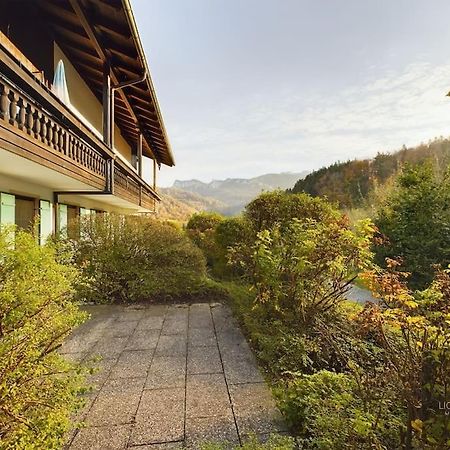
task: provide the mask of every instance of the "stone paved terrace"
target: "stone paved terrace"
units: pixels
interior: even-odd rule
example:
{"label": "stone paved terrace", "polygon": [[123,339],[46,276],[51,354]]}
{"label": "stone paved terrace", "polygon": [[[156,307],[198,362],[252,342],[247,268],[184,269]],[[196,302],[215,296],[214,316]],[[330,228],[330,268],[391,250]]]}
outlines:
{"label": "stone paved terrace", "polygon": [[284,430],[280,414],[258,369],[250,348],[227,307],[220,304],[195,304],[189,305],[160,305],[125,307],[119,306],[86,307],[92,318],[75,332],[62,347],[62,353],[79,362],[100,354],[102,359],[96,363],[101,369],[93,375],[91,382],[97,387],[88,395],[85,408],[79,415],[79,420],[85,421],[86,427],[72,434],[68,440],[67,448],[72,450],[115,449],[158,449],[199,448],[199,443],[206,441],[227,441],[238,444],[251,432],[262,439],[275,432]]}

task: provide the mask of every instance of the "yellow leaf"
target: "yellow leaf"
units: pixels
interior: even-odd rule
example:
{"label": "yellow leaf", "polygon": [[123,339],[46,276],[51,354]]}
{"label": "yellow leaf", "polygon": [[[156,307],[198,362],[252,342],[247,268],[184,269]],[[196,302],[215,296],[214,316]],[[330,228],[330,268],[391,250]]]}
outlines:
{"label": "yellow leaf", "polygon": [[414,308],[413,309],[418,307],[418,306],[417,302],[411,300],[407,300],[406,302],[405,300],[405,305],[410,308]]}
{"label": "yellow leaf", "polygon": [[415,420],[411,422],[411,425],[414,430],[420,433],[422,432],[423,426],[423,422],[419,419],[415,419]]}

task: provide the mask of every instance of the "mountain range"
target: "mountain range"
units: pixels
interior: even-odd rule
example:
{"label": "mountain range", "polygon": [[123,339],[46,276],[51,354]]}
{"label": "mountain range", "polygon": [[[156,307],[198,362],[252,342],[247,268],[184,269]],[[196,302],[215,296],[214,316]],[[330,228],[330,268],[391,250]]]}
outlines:
{"label": "mountain range", "polygon": [[194,212],[203,211],[215,211],[227,215],[234,215],[242,211],[244,206],[263,191],[269,191],[277,189],[288,189],[293,187],[298,180],[303,178],[310,172],[305,171],[298,173],[290,173],[266,174],[256,177],[247,179],[241,178],[230,178],[223,180],[214,180],[208,183],[197,180],[176,180],[172,187],[159,189],[163,199],[159,208],[159,217],[179,220],[184,220]]}

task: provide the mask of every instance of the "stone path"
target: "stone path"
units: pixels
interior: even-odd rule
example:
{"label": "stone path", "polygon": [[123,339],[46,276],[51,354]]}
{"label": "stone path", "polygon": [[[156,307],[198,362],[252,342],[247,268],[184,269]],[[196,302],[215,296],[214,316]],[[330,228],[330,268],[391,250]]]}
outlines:
{"label": "stone path", "polygon": [[369,290],[353,285],[347,293],[346,295],[347,299],[354,301],[363,305],[368,302],[373,303],[378,303],[379,300],[375,298]]}
{"label": "stone path", "polygon": [[72,450],[115,449],[160,449],[199,448],[200,441],[228,441],[239,445],[249,433],[256,433],[262,440],[271,433],[284,430],[282,420],[245,339],[227,307],[217,304],[194,304],[192,305],[154,305],[142,307],[99,306],[86,308],[93,316],[62,346],[62,352],[78,362],[100,354],[103,358],[96,364],[101,368],[90,380],[97,387],[87,397],[87,404],[78,418],[86,423],[86,427],[73,434],[68,441],[67,448]]}

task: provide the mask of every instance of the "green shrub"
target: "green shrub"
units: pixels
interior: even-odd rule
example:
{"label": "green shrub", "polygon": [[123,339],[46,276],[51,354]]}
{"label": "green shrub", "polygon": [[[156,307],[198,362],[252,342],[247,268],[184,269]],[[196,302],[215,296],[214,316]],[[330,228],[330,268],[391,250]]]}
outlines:
{"label": "green shrub", "polygon": [[192,215],[186,226],[186,232],[190,239],[200,248],[204,255],[209,269],[213,271],[218,259],[220,258],[220,250],[215,241],[215,228],[224,219],[221,215],[211,212],[200,212]]}
{"label": "green shrub", "polygon": [[385,354],[385,363],[391,370],[391,378],[398,384],[401,404],[407,414],[405,421],[405,431],[402,437],[402,448],[438,449],[450,447],[450,417],[444,406],[448,400],[450,387],[450,270],[438,270],[429,288],[421,291],[411,291],[405,283],[406,275],[398,271],[399,263],[390,259],[387,270],[376,269],[366,274],[372,288],[380,299],[381,305],[367,305],[357,318],[362,329],[376,337]]}
{"label": "green shrub", "polygon": [[385,258],[402,258],[402,270],[411,273],[409,284],[414,288],[424,289],[432,280],[434,272],[433,265],[439,264],[446,268],[450,261],[450,175],[441,176],[437,175],[430,164],[407,167],[397,180],[397,188],[388,197],[385,203],[378,211],[375,223],[384,237],[383,243],[375,247],[378,264],[384,265]]}
{"label": "green shrub", "polygon": [[259,232],[254,245],[250,248],[246,245],[238,246],[231,250],[231,258],[234,263],[243,266],[256,291],[256,301],[265,306],[269,315],[292,323],[307,324],[317,316],[331,310],[344,299],[344,295],[354,277],[355,270],[366,267],[371,258],[370,246],[373,229],[368,221],[360,223],[356,231],[352,231],[344,217],[328,222],[319,222],[309,217],[293,218],[282,227],[276,224],[272,229]]}
{"label": "green shrub", "polygon": [[183,298],[195,294],[204,287],[206,274],[205,260],[200,250],[180,231],[168,224],[152,219],[134,216],[123,217],[111,215],[89,218],[82,222],[80,231],[76,234],[80,237],[73,241],[75,252],[75,262],[81,270],[84,283],[79,284],[78,295],[83,299],[97,303],[146,301],[171,297]]}
{"label": "green shrub", "polygon": [[78,274],[75,269],[57,262],[53,248],[49,246],[39,246],[30,234],[17,231],[13,244],[11,232],[3,231],[0,235],[0,449],[56,449],[62,447],[63,437],[70,424],[69,417],[71,412],[79,403],[77,395],[81,388],[81,376],[76,368],[55,352],[71,330],[86,318],[72,301],[73,292],[72,286]]}
{"label": "green shrub", "polygon": [[295,194],[288,194],[282,191],[264,192],[245,207],[244,217],[249,221],[252,228],[255,232],[273,228],[276,225],[283,227],[295,218],[302,219],[308,218],[314,221],[325,223],[338,220],[341,215],[337,209],[330,203],[323,199],[311,196],[303,193]]}
{"label": "green shrub", "polygon": [[235,265],[230,265],[228,260],[230,248],[240,244],[249,242],[250,236],[251,236],[248,224],[248,221],[241,217],[233,217],[229,218],[226,218],[216,225],[214,232],[214,238],[216,245],[216,257],[213,264],[213,275],[221,279],[232,279],[243,275],[243,271]]}
{"label": "green shrub", "polygon": [[401,421],[397,416],[397,411],[390,408],[390,403],[364,401],[359,392],[357,383],[351,376],[344,374],[338,374],[324,370],[311,375],[304,375],[296,378],[277,392],[280,401],[279,406],[293,429],[299,437],[299,442],[304,449],[333,450],[393,449],[399,447],[398,431]]}
{"label": "green shrub", "polygon": [[222,215],[214,212],[199,212],[201,213],[196,213],[191,216],[186,226],[186,229],[195,231],[202,232],[213,229],[224,219]]}

